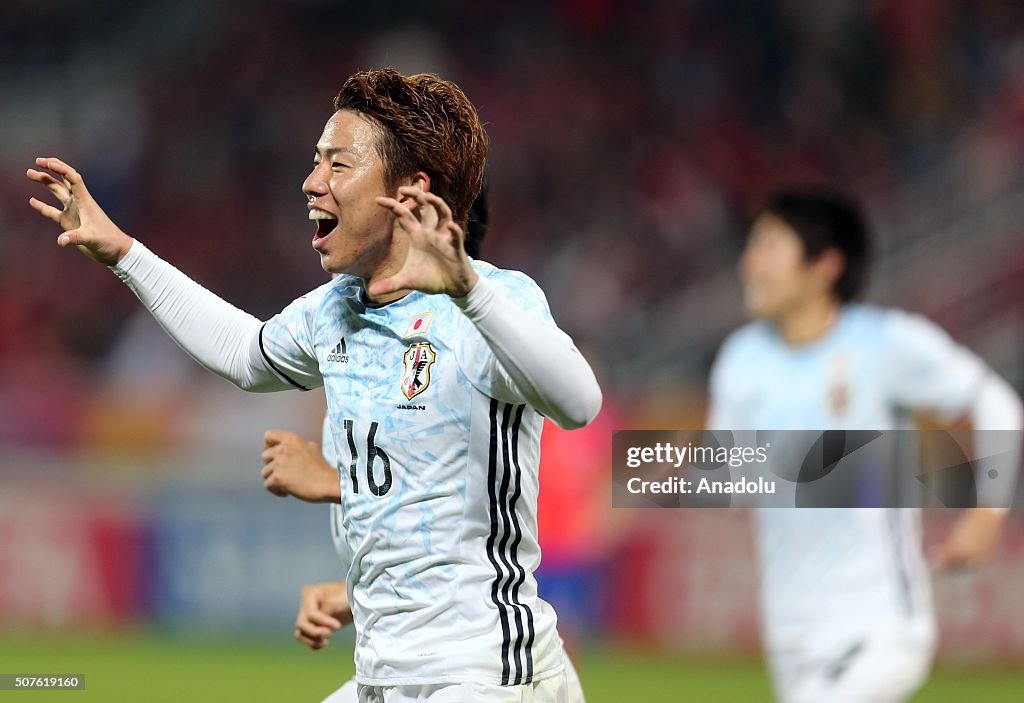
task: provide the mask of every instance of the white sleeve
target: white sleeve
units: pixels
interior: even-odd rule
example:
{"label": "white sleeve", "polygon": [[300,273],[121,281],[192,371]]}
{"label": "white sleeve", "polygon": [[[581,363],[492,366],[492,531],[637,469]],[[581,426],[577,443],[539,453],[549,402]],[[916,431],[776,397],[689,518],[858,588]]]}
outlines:
{"label": "white sleeve", "polygon": [[970,410],[970,415],[974,429],[974,455],[982,460],[979,465],[983,472],[977,476],[979,505],[1004,510],[1012,503],[1020,471],[1022,431],[1024,427],[1024,409],[1020,398],[1011,386],[991,370],[982,383],[974,403]]}
{"label": "white sleeve", "polygon": [[[1007,506],[1012,499],[1020,466],[1022,411],[1020,399],[1011,387],[972,352],[954,341],[939,327],[923,317],[893,310],[889,327],[891,384],[894,402],[903,408],[936,411],[948,419],[969,418],[974,429],[974,456],[982,460],[977,465],[983,471],[977,478],[979,504],[985,506]],[[995,461],[999,468],[993,479],[986,470]]]}
{"label": "white sleeve", "polygon": [[962,417],[969,412],[988,373],[986,365],[971,351],[953,341],[945,331],[924,317],[891,310],[887,328],[889,356],[886,369],[889,374],[888,386],[891,390],[891,400],[895,406],[909,410],[926,410],[936,412],[949,419]]}
{"label": "white sleeve", "polygon": [[492,276],[480,275],[477,283],[467,296],[455,301],[475,329],[483,344],[470,342],[471,349],[462,353],[462,368],[474,385],[483,392],[501,400],[526,403],[564,429],[584,427],[598,414],[602,403],[602,394],[592,369],[564,332],[554,323],[540,289],[525,275],[504,270]]}
{"label": "white sleeve", "polygon": [[170,337],[187,353],[205,368],[245,390],[255,392],[286,390],[295,387],[273,369],[262,349],[263,323],[221,299],[154,254],[136,239],[128,252],[119,263],[110,268],[136,295]]}

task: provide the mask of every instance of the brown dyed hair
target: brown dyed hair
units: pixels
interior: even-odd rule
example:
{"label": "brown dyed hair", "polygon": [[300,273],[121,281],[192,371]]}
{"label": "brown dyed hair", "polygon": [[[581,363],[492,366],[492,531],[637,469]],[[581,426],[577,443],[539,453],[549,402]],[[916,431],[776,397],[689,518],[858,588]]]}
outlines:
{"label": "brown dyed hair", "polygon": [[384,164],[386,183],[389,189],[395,187],[400,179],[421,170],[431,177],[430,189],[451,207],[454,218],[465,231],[471,206],[481,189],[487,153],[487,138],[475,108],[458,86],[433,74],[403,75],[393,69],[361,71],[347,79],[334,101],[335,110],[352,110],[370,119],[379,129],[376,149]]}

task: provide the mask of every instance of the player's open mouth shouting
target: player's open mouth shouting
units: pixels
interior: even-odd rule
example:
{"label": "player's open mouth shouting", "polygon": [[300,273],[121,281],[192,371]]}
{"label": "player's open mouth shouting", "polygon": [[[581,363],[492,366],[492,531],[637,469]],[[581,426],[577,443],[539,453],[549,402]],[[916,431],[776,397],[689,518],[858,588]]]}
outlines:
{"label": "player's open mouth shouting", "polygon": [[335,215],[324,210],[310,206],[308,218],[318,224],[312,242],[313,249],[320,251],[326,242],[327,238],[337,229],[338,219]]}

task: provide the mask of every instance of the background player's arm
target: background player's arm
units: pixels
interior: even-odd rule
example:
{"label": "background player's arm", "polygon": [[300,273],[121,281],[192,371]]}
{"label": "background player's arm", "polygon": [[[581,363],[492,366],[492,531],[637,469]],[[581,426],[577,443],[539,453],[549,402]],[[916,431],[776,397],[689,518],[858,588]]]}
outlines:
{"label": "background player's arm", "polygon": [[337,470],[328,462],[315,442],[311,442],[292,432],[270,429],[265,434],[262,458],[265,464],[262,473],[265,489],[281,497],[290,495],[309,502],[341,502],[340,482]]}
{"label": "background player's arm", "polygon": [[[1020,463],[1020,438],[1024,420],[1021,400],[1009,384],[993,372],[989,372],[983,380],[975,401],[969,411],[969,417],[975,429],[975,455],[979,457],[1006,456],[1008,461],[1001,463],[1001,476],[994,492],[979,491],[979,500],[994,505],[1001,500],[1007,501],[1011,498]],[[988,560],[996,549],[1008,512],[1008,508],[979,507],[967,510],[954,525],[949,535],[936,549],[932,559],[939,568],[952,568],[978,565]],[[993,485],[982,482],[982,486]]]}
{"label": "background player's arm", "polygon": [[300,595],[300,604],[296,622],[295,639],[317,651],[327,646],[333,633],[354,620],[349,602],[346,581],[335,581],[308,585],[302,588]]}
{"label": "background player's arm", "polygon": [[28,178],[45,186],[61,203],[62,210],[32,198],[32,208],[61,227],[58,246],[76,246],[92,259],[109,266],[133,291],[172,339],[205,368],[245,390],[256,392],[286,390],[296,387],[309,388],[320,384],[314,361],[287,365],[287,378],[271,367],[262,345],[263,323],[219,298],[149,251],[146,247],[123,232],[112,222],[90,195],[80,174],[57,158],[37,159],[37,164],[61,177],[30,169],[27,173]]}
{"label": "background player's arm", "polygon": [[490,348],[517,399],[528,404],[563,428],[570,429],[587,425],[600,411],[602,395],[592,369],[567,336],[552,323],[548,324],[528,314],[505,296],[497,286],[475,271],[464,249],[462,229],[452,220],[452,212],[440,197],[413,187],[402,187],[398,193],[416,202],[416,215],[403,203],[391,198],[379,198],[378,202],[396,216],[396,224],[409,238],[409,252],[402,268],[392,276],[373,283],[368,291],[372,297],[387,295],[400,290],[418,290],[429,293],[446,293],[452,296]]}
{"label": "background player's arm", "polygon": [[[1009,505],[1020,465],[1021,431],[1024,427],[1024,412],[1020,398],[1010,385],[970,351],[955,343],[943,330],[924,318],[897,312],[892,315],[890,326],[893,400],[897,405],[905,408],[935,411],[948,418],[963,417],[970,421],[975,431],[975,457],[1003,457],[997,483],[979,476],[978,502],[986,506]],[[965,511],[933,556],[939,567],[971,566],[985,561],[995,549],[1006,517],[1006,508],[982,507]]]}

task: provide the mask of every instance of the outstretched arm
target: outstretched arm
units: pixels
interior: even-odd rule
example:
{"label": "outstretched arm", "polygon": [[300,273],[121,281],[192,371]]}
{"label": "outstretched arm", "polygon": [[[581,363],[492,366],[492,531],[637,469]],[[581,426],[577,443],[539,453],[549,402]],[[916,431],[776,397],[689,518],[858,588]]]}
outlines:
{"label": "outstretched arm", "polygon": [[[80,173],[57,158],[39,158],[36,165],[51,172],[28,169],[27,178],[44,186],[62,204],[60,209],[34,198],[29,201],[34,209],[61,228],[57,242],[60,247],[74,246],[94,260],[110,267],[118,277],[127,284],[173,340],[204,367],[246,390],[257,392],[284,390],[295,387],[271,368],[261,346],[262,322],[216,296],[158,257],[115,225],[91,196]],[[316,385],[315,379],[303,379],[309,386]]]}
{"label": "outstretched arm", "polygon": [[571,429],[587,425],[600,411],[602,395],[592,369],[567,336],[553,325],[547,325],[526,313],[521,306],[508,299],[497,286],[477,274],[464,250],[462,229],[455,223],[448,205],[436,195],[408,186],[399,189],[399,194],[416,201],[416,214],[403,202],[390,198],[379,198],[378,202],[394,214],[397,225],[409,238],[409,250],[403,266],[396,274],[382,280],[370,282],[368,292],[371,297],[385,295],[401,290],[418,290],[429,293],[448,293],[480,333],[501,365],[499,370],[521,398],[561,427]]}

